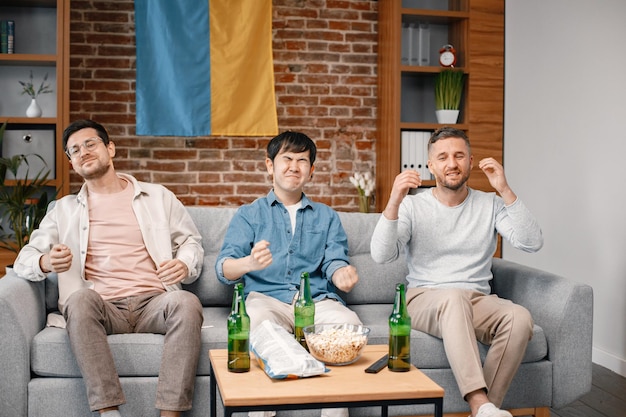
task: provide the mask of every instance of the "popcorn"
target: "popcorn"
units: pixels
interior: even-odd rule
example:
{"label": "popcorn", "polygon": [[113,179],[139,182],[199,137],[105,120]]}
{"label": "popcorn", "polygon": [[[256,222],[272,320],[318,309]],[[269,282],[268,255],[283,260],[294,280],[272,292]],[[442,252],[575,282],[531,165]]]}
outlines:
{"label": "popcorn", "polygon": [[367,336],[362,333],[357,333],[350,329],[342,328],[325,328],[318,333],[309,333],[306,340],[310,353],[316,358],[327,364],[347,364],[357,359],[362,349],[367,343]]}

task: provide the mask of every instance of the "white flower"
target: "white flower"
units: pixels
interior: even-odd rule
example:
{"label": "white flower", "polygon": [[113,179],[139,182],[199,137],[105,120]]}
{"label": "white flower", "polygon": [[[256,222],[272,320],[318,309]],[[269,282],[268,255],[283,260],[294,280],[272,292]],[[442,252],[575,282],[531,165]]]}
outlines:
{"label": "white flower", "polygon": [[368,197],[372,195],[375,188],[374,180],[370,172],[366,172],[363,174],[356,172],[349,178],[350,182],[356,187],[359,194]]}

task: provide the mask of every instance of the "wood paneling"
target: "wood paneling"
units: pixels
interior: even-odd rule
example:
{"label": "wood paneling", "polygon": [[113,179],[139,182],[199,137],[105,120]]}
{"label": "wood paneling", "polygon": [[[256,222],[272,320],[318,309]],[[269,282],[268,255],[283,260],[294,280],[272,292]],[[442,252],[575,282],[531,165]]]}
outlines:
{"label": "wood paneling", "polygon": [[484,174],[477,167],[479,161],[486,157],[493,157],[502,162],[503,154],[504,81],[504,2],[491,0],[470,0],[469,39],[470,61],[469,65],[470,73],[469,95],[468,99],[470,108],[468,133],[471,141],[474,155],[474,168],[469,183],[471,187],[484,190],[493,190]]}

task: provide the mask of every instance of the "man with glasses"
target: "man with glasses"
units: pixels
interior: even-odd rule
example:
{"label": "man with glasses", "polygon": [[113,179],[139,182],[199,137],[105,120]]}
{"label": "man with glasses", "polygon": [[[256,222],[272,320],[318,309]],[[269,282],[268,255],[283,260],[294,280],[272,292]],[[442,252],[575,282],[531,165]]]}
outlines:
{"label": "man with glasses", "polygon": [[59,291],[59,308],[63,315],[49,318],[49,325],[66,326],[72,349],[86,385],[90,408],[105,417],[120,417],[119,407],[125,400],[107,339],[108,334],[140,332],[165,335],[155,407],[161,410],[161,416],[179,416],[182,411],[191,409],[196,371],[201,345],[202,306],[194,293],[181,290],[181,283],[190,283],[198,278],[202,265],[203,253],[200,234],[181,202],[164,186],[141,182],[129,175],[116,173],[113,164],[115,146],[102,125],[90,120],[79,120],[67,127],[63,135],[63,143],[73,168],[85,181],[78,194],[66,196],[56,202],[18,256],[14,268],[17,274],[31,281],[44,280],[51,271],[58,273]]}

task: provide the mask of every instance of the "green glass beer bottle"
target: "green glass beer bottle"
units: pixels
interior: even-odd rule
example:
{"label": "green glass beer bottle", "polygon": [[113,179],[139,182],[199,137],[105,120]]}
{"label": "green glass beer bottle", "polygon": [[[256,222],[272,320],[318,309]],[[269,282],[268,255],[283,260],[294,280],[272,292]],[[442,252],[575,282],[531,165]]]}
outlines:
{"label": "green glass beer bottle", "polygon": [[228,371],[238,373],[250,371],[249,335],[250,337],[250,319],[246,312],[243,287],[243,283],[236,283],[234,290],[231,312],[227,319],[228,337]]}
{"label": "green glass beer bottle", "polygon": [[308,271],[301,273],[299,293],[294,306],[294,332],[296,340],[306,349],[308,350],[303,330],[306,326],[314,324],[315,305],[312,299],[310,288],[309,275]]}
{"label": "green glass beer bottle", "polygon": [[404,284],[396,284],[396,292],[393,310],[389,318],[389,352],[388,367],[390,371],[399,372],[409,371],[411,363],[410,358],[410,347],[411,319],[408,313],[406,302],[405,289]]}

